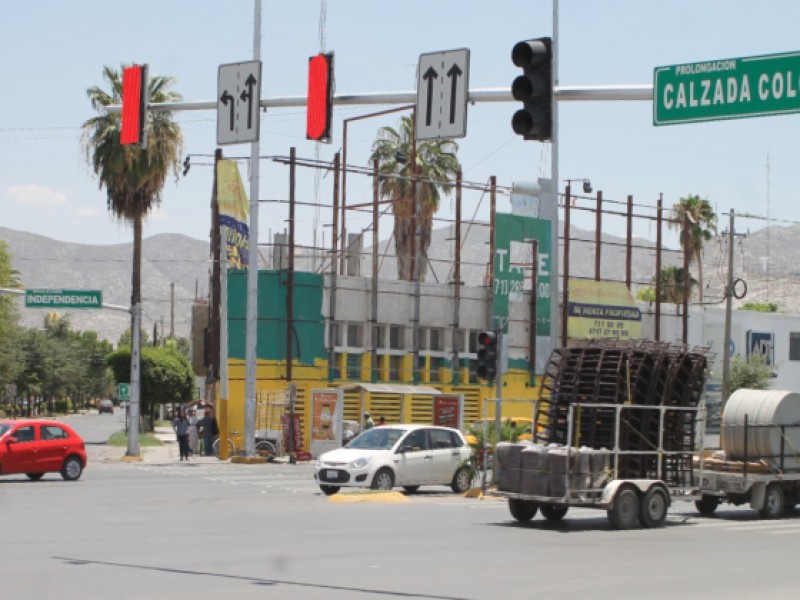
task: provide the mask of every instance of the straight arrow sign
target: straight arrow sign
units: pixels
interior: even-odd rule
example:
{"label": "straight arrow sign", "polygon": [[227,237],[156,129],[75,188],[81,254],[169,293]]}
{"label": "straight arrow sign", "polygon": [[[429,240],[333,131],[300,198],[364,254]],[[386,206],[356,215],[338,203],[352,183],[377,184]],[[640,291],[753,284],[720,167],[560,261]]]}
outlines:
{"label": "straight arrow sign", "polygon": [[469,49],[458,49],[447,51],[422,54],[418,65],[416,138],[418,140],[464,138],[466,133],[469,69]]}

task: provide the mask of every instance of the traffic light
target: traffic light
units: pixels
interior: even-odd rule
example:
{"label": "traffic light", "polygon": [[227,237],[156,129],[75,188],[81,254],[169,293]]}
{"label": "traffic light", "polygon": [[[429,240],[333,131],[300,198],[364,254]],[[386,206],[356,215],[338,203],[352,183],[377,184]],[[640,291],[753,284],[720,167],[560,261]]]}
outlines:
{"label": "traffic light", "polygon": [[134,65],[123,69],[120,144],[125,145],[134,144],[146,148],[146,112],[148,97],[148,65]]}
{"label": "traffic light", "polygon": [[477,353],[478,365],[477,363],[476,373],[479,378],[486,380],[493,380],[497,373],[498,347],[497,332],[491,331],[484,331],[478,334],[478,340],[479,348]]}
{"label": "traffic light", "polygon": [[512,84],[512,96],[517,100],[523,102],[524,107],[516,112],[512,118],[512,127],[515,133],[522,135],[527,140],[548,141],[552,136],[553,113],[552,40],[548,37],[518,42],[512,49],[512,60],[515,65],[523,69],[523,75],[516,77]]}
{"label": "traffic light", "polygon": [[307,100],[307,139],[323,142],[330,142],[330,133],[332,116],[333,84],[333,53],[315,55],[309,59],[308,91]]}

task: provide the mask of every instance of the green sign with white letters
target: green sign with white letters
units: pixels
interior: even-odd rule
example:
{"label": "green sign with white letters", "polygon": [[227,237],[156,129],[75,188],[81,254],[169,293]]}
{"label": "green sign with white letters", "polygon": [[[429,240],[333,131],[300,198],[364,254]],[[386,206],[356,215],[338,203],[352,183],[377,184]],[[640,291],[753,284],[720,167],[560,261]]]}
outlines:
{"label": "green sign with white letters", "polygon": [[786,53],[726,59],[659,67],[654,69],[653,102],[653,122],[655,126],[783,114],[800,112],[800,52]]}

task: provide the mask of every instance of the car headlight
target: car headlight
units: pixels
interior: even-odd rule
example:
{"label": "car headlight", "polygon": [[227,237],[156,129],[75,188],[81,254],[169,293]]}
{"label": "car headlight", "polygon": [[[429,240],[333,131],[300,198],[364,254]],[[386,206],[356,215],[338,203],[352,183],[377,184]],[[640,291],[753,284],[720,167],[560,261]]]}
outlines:
{"label": "car headlight", "polygon": [[364,467],[369,463],[369,459],[363,457],[355,460],[350,463],[349,467],[353,469],[360,469]]}

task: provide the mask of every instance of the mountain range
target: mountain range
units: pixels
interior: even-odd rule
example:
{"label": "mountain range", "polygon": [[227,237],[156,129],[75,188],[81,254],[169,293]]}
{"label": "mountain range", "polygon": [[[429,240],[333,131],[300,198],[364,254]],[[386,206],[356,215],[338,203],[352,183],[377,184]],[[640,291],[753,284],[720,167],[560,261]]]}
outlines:
{"label": "mountain range", "polygon": [[[132,244],[100,245],[68,243],[26,232],[0,227],[0,238],[8,244],[13,267],[19,274],[23,287],[29,289],[102,289],[104,303],[126,306],[130,304]],[[145,239],[143,245],[142,291],[143,301],[143,327],[151,336],[155,325],[161,335],[170,333],[173,312],[172,289],[174,284],[174,328],[176,336],[188,338],[191,322],[191,306],[195,298],[207,298],[211,268],[209,243],[179,234],[160,234]],[[800,313],[800,225],[773,226],[734,239],[734,278],[745,280],[748,295],[735,302],[775,302],[784,313]],[[462,280],[467,287],[484,285],[488,256],[489,228],[484,222],[462,228]],[[722,301],[727,270],[727,236],[718,236],[706,244],[703,257],[704,302],[711,304]],[[101,337],[116,343],[129,326],[129,318],[125,313],[97,310],[68,310],[73,329],[97,331]],[[427,281],[445,284],[451,281],[454,251],[452,226],[432,231]],[[572,227],[571,231],[570,274],[575,277],[594,277],[594,232]],[[625,239],[604,233],[601,254],[601,278],[622,281],[625,274]],[[633,242],[632,273],[634,288],[650,285],[655,271],[654,242],[637,237]],[[383,240],[379,247],[379,277],[396,278],[396,264],[389,247],[391,240]],[[321,258],[300,255],[295,259],[296,269],[322,271],[330,268]],[[20,300],[23,324],[28,327],[41,327],[45,315],[42,309],[26,309]],[[278,257],[272,246],[261,246],[261,266],[278,266]],[[371,249],[367,247],[361,252],[360,273],[367,276],[371,273]],[[682,265],[682,254],[674,249],[665,249],[662,264]],[[512,261],[525,262],[526,256],[512,257]],[[692,266],[693,277],[698,277]]]}

